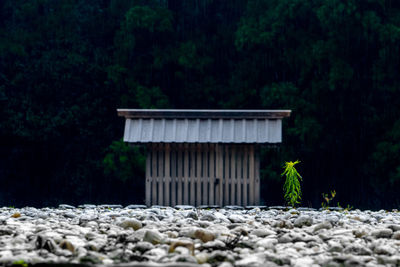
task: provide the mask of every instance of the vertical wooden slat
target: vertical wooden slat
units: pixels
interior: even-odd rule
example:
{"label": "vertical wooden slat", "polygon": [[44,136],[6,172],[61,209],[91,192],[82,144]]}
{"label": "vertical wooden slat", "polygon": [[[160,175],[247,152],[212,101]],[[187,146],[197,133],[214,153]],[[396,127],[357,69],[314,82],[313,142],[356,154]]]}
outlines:
{"label": "vertical wooden slat", "polygon": [[178,144],[178,147],[177,168],[178,166],[177,173],[178,190],[177,195],[177,203],[180,205],[184,204],[183,203],[182,199],[183,194],[182,189],[182,181],[183,173],[182,175],[183,159],[183,148],[182,144]]}
{"label": "vertical wooden slat", "polygon": [[157,162],[157,154],[156,145],[154,144],[153,143],[151,147],[152,151],[152,175],[151,179],[152,187],[152,198],[151,205],[155,205],[157,202],[157,178],[156,180],[157,174],[157,167],[158,169]]}
{"label": "vertical wooden slat", "polygon": [[160,143],[158,146],[158,175],[157,179],[158,183],[158,205],[164,205],[164,187],[163,189],[164,183],[164,153],[163,144]]}
{"label": "vertical wooden slat", "polygon": [[165,148],[164,165],[164,175],[165,179],[164,186],[165,191],[164,198],[164,204],[167,206],[171,205],[170,204],[170,186],[171,182],[170,171],[170,163],[171,165],[170,158],[170,144],[165,144]]}
{"label": "vertical wooden slat", "polygon": [[214,144],[210,144],[209,147],[209,205],[215,205],[214,186],[215,188],[215,175],[214,166],[215,168],[214,160],[215,148]]}
{"label": "vertical wooden slat", "polygon": [[189,164],[189,155],[188,146],[187,142],[184,146],[184,196],[183,203],[186,205],[190,204],[189,203]]}
{"label": "vertical wooden slat", "polygon": [[229,167],[230,161],[229,145],[225,145],[224,154],[224,175],[223,179],[224,183],[224,204],[222,205],[229,205],[229,187],[231,180],[230,182],[230,177],[229,173],[230,169]]}
{"label": "vertical wooden slat", "polygon": [[248,165],[248,146],[246,146],[244,147],[243,160],[243,206],[247,206],[248,204]]}
{"label": "vertical wooden slat", "polygon": [[218,180],[218,183],[216,187],[216,204],[220,206],[223,206],[223,148],[221,145],[217,144],[216,147],[216,172],[216,176]]}
{"label": "vertical wooden slat", "polygon": [[255,205],[260,205],[260,158],[259,151],[258,147],[255,151]]}
{"label": "vertical wooden slat", "polygon": [[251,145],[249,148],[249,193],[249,204],[251,205],[255,205],[255,174],[254,170],[255,170],[254,145]]}
{"label": "vertical wooden slat", "polygon": [[202,159],[201,150],[201,145],[199,144],[197,144],[197,152],[196,173],[196,182],[197,180],[196,187],[196,206],[201,205],[201,183],[202,182],[201,177],[202,164],[201,163]]}
{"label": "vertical wooden slat", "polygon": [[237,181],[237,201],[238,205],[243,205],[242,198],[242,194],[243,176],[243,172],[242,174],[243,168],[243,152],[244,154],[243,146],[239,146],[237,152],[237,177],[236,175]]}
{"label": "vertical wooden slat", "polygon": [[207,205],[208,203],[208,186],[209,182],[208,175],[208,146],[207,144],[203,144],[202,147],[202,159],[203,157],[202,164],[202,178],[203,184],[202,182],[203,187],[202,198],[202,202],[201,200],[202,205]]}
{"label": "vertical wooden slat", "polygon": [[196,153],[194,144],[192,144],[189,146],[190,156],[190,172],[189,170],[190,176],[190,205],[196,206],[195,205],[195,176],[196,178],[195,167],[196,163],[195,158]]}
{"label": "vertical wooden slat", "polygon": [[149,207],[151,204],[151,148],[149,147],[147,147],[146,166],[146,176],[145,195],[146,199],[145,202],[147,207]]}
{"label": "vertical wooden slat", "polygon": [[176,145],[174,144],[172,145],[171,146],[171,205],[173,206],[177,205],[176,200],[176,179],[177,175],[176,170]]}
{"label": "vertical wooden slat", "polygon": [[230,195],[230,204],[234,205],[237,204],[237,200],[236,198],[237,194],[236,189],[236,151],[235,146],[232,145],[231,148],[231,156],[230,161],[231,159],[230,170],[230,186],[231,190]]}

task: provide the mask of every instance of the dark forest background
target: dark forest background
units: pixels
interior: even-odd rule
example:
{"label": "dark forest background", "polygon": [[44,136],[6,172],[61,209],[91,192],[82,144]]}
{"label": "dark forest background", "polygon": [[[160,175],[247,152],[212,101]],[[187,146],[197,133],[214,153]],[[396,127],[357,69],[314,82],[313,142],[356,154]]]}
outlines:
{"label": "dark forest background", "polygon": [[281,171],[284,161],[300,159],[298,169],[303,177],[303,206],[320,207],[323,194],[336,189],[336,199],[343,206],[349,204],[357,208],[382,209],[400,208],[400,2],[387,0],[157,0],[138,1],[104,0],[2,0],[0,4],[0,206],[37,206],[91,203],[142,204],[144,196],[144,158],[141,149],[128,147],[122,141],[124,119],[117,116],[116,108],[265,109],[292,109],[292,116],[283,123],[283,144],[277,147],[265,147],[262,151],[262,197],[266,205],[283,204]]}

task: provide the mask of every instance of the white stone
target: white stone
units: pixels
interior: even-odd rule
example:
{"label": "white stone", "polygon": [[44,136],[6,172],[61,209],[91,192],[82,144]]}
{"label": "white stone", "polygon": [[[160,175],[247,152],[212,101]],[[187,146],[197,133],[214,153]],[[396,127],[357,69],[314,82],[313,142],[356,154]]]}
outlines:
{"label": "white stone", "polygon": [[274,235],[277,233],[273,231],[265,228],[259,228],[261,229],[256,229],[251,232],[251,234],[255,235],[259,237],[264,237],[272,235]]}
{"label": "white stone", "polygon": [[297,267],[309,267],[313,265],[314,261],[310,258],[306,257],[307,258],[300,258],[291,260],[291,262],[292,266]]}
{"label": "white stone", "polygon": [[258,241],[257,240],[256,246],[265,248],[266,249],[270,249],[274,248],[274,247],[278,242],[278,240],[274,238],[265,238],[263,239],[262,239]]}

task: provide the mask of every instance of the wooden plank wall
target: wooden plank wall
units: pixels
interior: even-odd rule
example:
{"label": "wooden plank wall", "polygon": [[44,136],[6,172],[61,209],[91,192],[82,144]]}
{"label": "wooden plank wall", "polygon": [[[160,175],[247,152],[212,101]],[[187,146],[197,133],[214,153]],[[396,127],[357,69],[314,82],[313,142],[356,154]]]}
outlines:
{"label": "wooden plank wall", "polygon": [[146,206],[163,205],[167,206],[182,205],[191,205],[195,206],[204,205],[239,205],[243,206],[252,205],[259,205],[260,191],[259,158],[255,145],[221,144],[170,144],[159,143],[149,145],[146,163]]}

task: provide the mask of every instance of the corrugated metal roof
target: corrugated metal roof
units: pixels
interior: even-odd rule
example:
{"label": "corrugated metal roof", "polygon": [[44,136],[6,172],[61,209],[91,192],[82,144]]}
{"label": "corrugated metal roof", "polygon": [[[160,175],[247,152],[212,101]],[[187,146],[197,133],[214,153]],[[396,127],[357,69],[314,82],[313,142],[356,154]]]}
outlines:
{"label": "corrugated metal roof", "polygon": [[157,143],[161,142],[168,143],[278,143],[282,141],[282,119],[186,119],[169,119],[127,118],[125,124],[124,141],[134,143]]}

